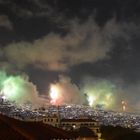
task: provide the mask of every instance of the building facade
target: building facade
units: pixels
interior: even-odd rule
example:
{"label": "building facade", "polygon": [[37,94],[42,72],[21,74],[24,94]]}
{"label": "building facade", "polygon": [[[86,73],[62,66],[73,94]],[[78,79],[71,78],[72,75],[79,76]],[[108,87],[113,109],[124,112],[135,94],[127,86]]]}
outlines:
{"label": "building facade", "polygon": [[[98,137],[93,139],[100,140],[101,136],[99,122],[95,121],[96,120],[86,118],[78,119],[59,119],[61,118],[56,115],[55,116],[48,116],[44,118],[43,119],[43,123],[46,124],[51,125],[55,127],[62,128],[64,130],[71,131],[79,129],[82,127],[86,127],[92,130],[93,132],[93,133]],[[83,138],[79,137],[78,140],[79,138],[79,140]],[[86,139],[90,139],[92,138],[88,138]]]}

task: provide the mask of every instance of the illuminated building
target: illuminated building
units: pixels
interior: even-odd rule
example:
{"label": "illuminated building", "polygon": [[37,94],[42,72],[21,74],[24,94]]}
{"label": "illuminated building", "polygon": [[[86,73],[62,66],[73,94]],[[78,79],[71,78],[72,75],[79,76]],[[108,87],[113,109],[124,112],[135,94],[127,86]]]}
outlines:
{"label": "illuminated building", "polygon": [[[54,127],[58,127],[68,131],[71,130],[71,131],[74,130],[78,129],[80,130],[82,128],[88,128],[95,134],[93,135],[97,137],[94,138],[99,138],[94,140],[100,140],[101,135],[100,130],[99,122],[95,121],[96,120],[86,118],[72,119],[59,119],[61,118],[56,115],[53,116],[48,116],[44,118],[43,119],[43,123],[54,126]],[[82,140],[81,136],[80,138],[79,136],[78,140]],[[90,139],[89,137],[88,139],[84,139],[86,140]]]}

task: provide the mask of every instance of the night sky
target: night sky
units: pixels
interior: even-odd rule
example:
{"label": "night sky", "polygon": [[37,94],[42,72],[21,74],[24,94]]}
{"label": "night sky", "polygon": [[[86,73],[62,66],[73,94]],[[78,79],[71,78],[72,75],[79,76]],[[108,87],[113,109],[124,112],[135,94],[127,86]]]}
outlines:
{"label": "night sky", "polygon": [[48,89],[49,84],[58,80],[60,75],[64,75],[70,77],[73,83],[80,87],[89,76],[91,81],[99,81],[106,80],[114,84],[118,90],[121,100],[127,100],[131,107],[136,109],[140,107],[140,45],[140,0],[0,0],[0,68],[5,70],[10,73],[16,74],[17,73],[26,73],[31,81],[37,86],[38,91],[42,94]]}

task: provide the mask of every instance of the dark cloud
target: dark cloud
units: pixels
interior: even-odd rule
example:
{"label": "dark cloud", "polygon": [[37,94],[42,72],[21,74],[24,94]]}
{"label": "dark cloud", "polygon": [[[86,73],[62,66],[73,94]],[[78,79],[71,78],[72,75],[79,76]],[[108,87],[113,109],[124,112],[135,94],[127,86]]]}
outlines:
{"label": "dark cloud", "polygon": [[106,26],[107,30],[106,31],[106,35],[110,37],[110,39],[112,46],[110,51],[108,54],[108,55],[110,58],[111,59],[98,61],[98,62],[93,64],[89,63],[82,64],[78,66],[72,68],[72,73],[76,73],[73,75],[76,75],[80,77],[80,72],[82,76],[83,75],[87,75],[88,74],[93,75],[99,77],[120,77],[124,79],[127,83],[135,82],[139,81],[140,76],[138,70],[139,72],[140,67],[139,66],[140,53],[139,48],[139,36],[140,28],[139,23],[128,22],[116,23],[110,24],[111,22],[108,23],[109,26]]}
{"label": "dark cloud", "polygon": [[[101,0],[100,1],[96,0],[93,1],[89,0],[85,1],[85,0],[70,1],[70,0],[67,1],[63,0],[56,1],[56,0],[51,1],[49,0],[46,1],[42,0],[8,0],[4,1],[1,1],[0,6],[0,14],[7,15],[14,28],[16,35],[14,34],[13,33],[14,39],[11,40],[17,41],[22,40],[27,41],[32,41],[41,37],[53,31],[54,32],[58,32],[62,34],[63,34],[68,31],[65,27],[67,26],[68,22],[76,18],[82,22],[84,22],[92,15],[94,18],[95,22],[101,26],[104,26],[108,20],[112,19],[115,15],[117,21],[135,21],[139,20],[140,11],[139,10],[139,1],[135,0],[129,0],[125,1],[115,0],[114,1],[108,0],[107,1]],[[8,41],[8,37],[5,39],[6,37],[3,39]]]}
{"label": "dark cloud", "polygon": [[6,15],[0,15],[0,27],[3,27],[8,29],[11,30],[13,29],[12,24],[9,19]]}

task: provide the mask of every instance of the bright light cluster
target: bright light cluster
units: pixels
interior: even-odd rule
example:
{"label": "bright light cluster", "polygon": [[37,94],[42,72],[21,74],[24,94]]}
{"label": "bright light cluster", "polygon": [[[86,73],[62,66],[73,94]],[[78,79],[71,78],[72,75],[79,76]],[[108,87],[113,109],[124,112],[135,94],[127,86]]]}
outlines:
{"label": "bright light cluster", "polygon": [[31,84],[28,80],[21,76],[17,75],[9,75],[4,71],[0,71],[0,95],[1,97],[10,101],[13,101],[17,103],[23,103],[35,101],[36,97],[37,97],[36,90],[32,83]]}
{"label": "bright light cluster", "polygon": [[93,94],[88,95],[88,98],[87,98],[89,106],[93,107],[97,105],[100,105],[106,108],[109,107],[110,103],[111,104],[113,100],[113,98],[111,94],[108,94],[104,96],[103,97],[103,98],[99,96],[101,95],[98,95],[98,93],[95,95],[91,95]]}
{"label": "bright light cluster", "polygon": [[111,108],[115,100],[115,95],[114,97],[115,89],[114,85],[111,85],[113,84],[107,81],[97,81],[97,82],[86,84],[86,86],[82,87],[83,89],[83,93],[86,93],[87,97],[88,105],[92,107],[97,107],[95,106],[102,107],[105,109],[107,109]]}
{"label": "bright light cluster", "polygon": [[51,104],[55,105],[59,105],[60,99],[61,98],[59,88],[55,85],[51,84],[50,87],[50,94],[49,92],[51,100]]}

